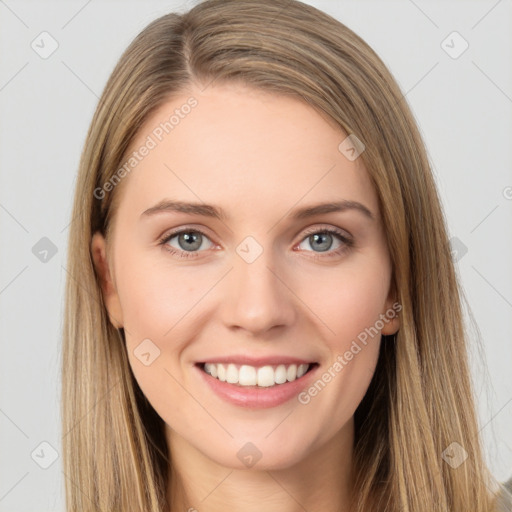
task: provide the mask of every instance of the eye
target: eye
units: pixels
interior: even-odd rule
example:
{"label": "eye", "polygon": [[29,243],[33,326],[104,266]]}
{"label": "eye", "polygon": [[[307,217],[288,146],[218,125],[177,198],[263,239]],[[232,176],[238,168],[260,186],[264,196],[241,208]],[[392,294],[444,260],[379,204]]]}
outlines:
{"label": "eye", "polygon": [[[325,257],[337,256],[350,249],[354,244],[353,240],[346,235],[343,231],[335,228],[329,228],[319,229],[318,228],[306,232],[306,237],[297,247],[301,248],[302,244],[307,243],[313,248],[313,252],[318,253],[315,257],[324,256],[320,253],[326,253]],[[338,246],[332,249],[333,244],[336,244],[336,238],[338,241]]]}
{"label": "eye", "polygon": [[[306,237],[302,241],[297,247],[301,250],[305,249],[300,246],[307,242],[314,250],[305,252],[315,252],[314,258],[339,256],[340,255],[354,246],[353,240],[349,237],[340,229],[330,227],[322,229],[311,229],[305,233]],[[201,250],[211,249],[214,245],[206,234],[197,228],[187,228],[167,234],[159,242],[168,252],[181,258],[193,258],[198,257]],[[335,245],[337,240],[338,246],[332,249],[334,243]]]}
{"label": "eye", "polygon": [[[211,248],[213,244],[209,239],[205,233],[197,229],[184,229],[164,236],[164,238],[160,240],[160,245],[161,245],[172,254],[187,258],[192,257],[196,257],[196,253],[203,249]],[[207,239],[211,245],[206,247],[204,243]],[[174,246],[171,242],[175,242]]]}

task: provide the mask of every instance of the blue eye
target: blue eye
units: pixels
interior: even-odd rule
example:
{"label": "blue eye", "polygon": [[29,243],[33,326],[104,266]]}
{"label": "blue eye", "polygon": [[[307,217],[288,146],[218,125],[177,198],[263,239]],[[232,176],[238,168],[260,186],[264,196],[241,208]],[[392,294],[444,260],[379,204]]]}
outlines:
{"label": "blue eye", "polygon": [[[325,228],[321,230],[317,229],[307,232],[305,237],[299,246],[307,241],[311,247],[318,249],[318,251],[309,251],[317,254],[313,258],[338,256],[355,245],[352,239],[347,237],[342,231],[334,228]],[[338,247],[331,250],[334,238],[339,240],[340,244]],[[324,255],[321,253],[327,253]]]}
{"label": "blue eye", "polygon": [[[173,255],[183,258],[194,258],[199,256],[202,250],[212,248],[214,244],[205,233],[200,230],[195,229],[184,229],[166,235],[160,240],[160,244]],[[320,258],[336,256],[340,255],[354,246],[353,240],[345,235],[345,232],[334,228],[317,229],[307,232],[298,247],[307,241],[314,250],[305,252],[315,252],[314,258]],[[339,244],[337,248],[331,249],[335,239],[337,239]],[[178,246],[172,245],[170,242],[176,239]],[[209,241],[210,246],[204,247],[204,241]]]}
{"label": "blue eye", "polygon": [[[165,237],[160,242],[171,254],[180,255],[180,257],[196,257],[195,253],[199,251],[203,245],[204,240],[208,238],[206,234],[199,230],[195,229],[189,229],[187,230],[182,230],[171,234]],[[168,243],[176,237],[179,247],[174,247]]]}

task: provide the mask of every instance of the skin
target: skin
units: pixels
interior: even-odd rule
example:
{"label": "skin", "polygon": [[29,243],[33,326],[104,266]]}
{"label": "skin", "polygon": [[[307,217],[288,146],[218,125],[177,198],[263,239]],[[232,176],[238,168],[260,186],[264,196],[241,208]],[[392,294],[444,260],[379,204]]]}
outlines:
{"label": "skin", "polygon": [[[278,512],[348,510],[352,473],[353,415],[367,389],[376,366],[381,335],[376,336],[306,405],[294,399],[275,407],[257,410],[239,407],[222,400],[205,385],[193,364],[210,358],[232,354],[289,355],[320,363],[319,376],[347,351],[355,338],[396,302],[390,288],[392,268],[378,206],[377,197],[361,158],[351,161],[337,149],[347,136],[333,121],[299,100],[230,83],[201,89],[194,87],[160,107],[140,130],[131,147],[139,148],[153,129],[193,95],[199,104],[155,147],[119,185],[120,199],[109,246],[98,232],[90,244],[111,321],[117,327],[124,327],[130,365],[142,390],[164,422],[174,470],[173,511],[193,508],[201,512],[233,510]],[[181,227],[202,229],[207,234],[195,259],[170,254],[158,241],[164,234]],[[165,198],[212,204],[222,208],[229,217],[226,221],[187,213],[165,212],[140,218],[142,213]],[[342,199],[361,202],[375,215],[373,220],[354,210],[321,214],[301,220],[290,219],[294,208]],[[328,227],[340,229],[355,242],[338,255],[326,256],[345,244],[333,235],[331,248],[321,252],[310,235]],[[235,251],[247,236],[252,236],[264,252],[250,264]],[[159,348],[160,356],[146,367],[133,352],[147,338]],[[236,454],[250,441],[263,455],[253,467],[247,468]],[[381,334],[392,334],[399,329],[398,316],[384,325]],[[176,235],[167,245],[186,251]]]}

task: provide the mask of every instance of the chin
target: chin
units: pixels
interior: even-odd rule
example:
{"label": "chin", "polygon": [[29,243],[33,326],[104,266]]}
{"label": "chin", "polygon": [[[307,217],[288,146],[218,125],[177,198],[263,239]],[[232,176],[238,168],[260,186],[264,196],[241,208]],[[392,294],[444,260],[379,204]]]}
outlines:
{"label": "chin", "polygon": [[[294,466],[301,462],[307,455],[307,451],[303,440],[298,446],[292,442],[284,443],[278,438],[271,440],[262,435],[259,439],[254,437],[252,441],[248,436],[241,436],[231,440],[223,446],[217,441],[211,444],[203,451],[200,446],[196,448],[215,463],[234,470],[253,470],[257,471],[276,470],[283,470]],[[215,450],[210,448],[215,445]]]}

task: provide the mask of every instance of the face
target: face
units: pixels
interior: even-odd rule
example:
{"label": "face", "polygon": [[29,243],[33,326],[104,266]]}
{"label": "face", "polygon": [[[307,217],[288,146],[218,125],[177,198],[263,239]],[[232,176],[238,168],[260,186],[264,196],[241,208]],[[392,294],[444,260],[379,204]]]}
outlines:
{"label": "face", "polygon": [[[354,411],[364,396],[375,369],[381,335],[397,332],[398,320],[390,287],[392,271],[376,195],[362,160],[338,148],[348,135],[303,101],[240,86],[222,85],[203,90],[192,89],[163,105],[142,127],[130,151],[140,151],[138,161],[118,186],[119,201],[107,252],[101,234],[94,235],[92,249],[97,269],[103,277],[103,291],[110,318],[117,327],[124,327],[129,361],[141,389],[165,423],[169,443],[178,450],[184,447],[232,469],[248,467],[257,458],[259,468],[286,468],[333,443],[340,443],[352,427]],[[175,114],[171,130],[165,124]]]}

